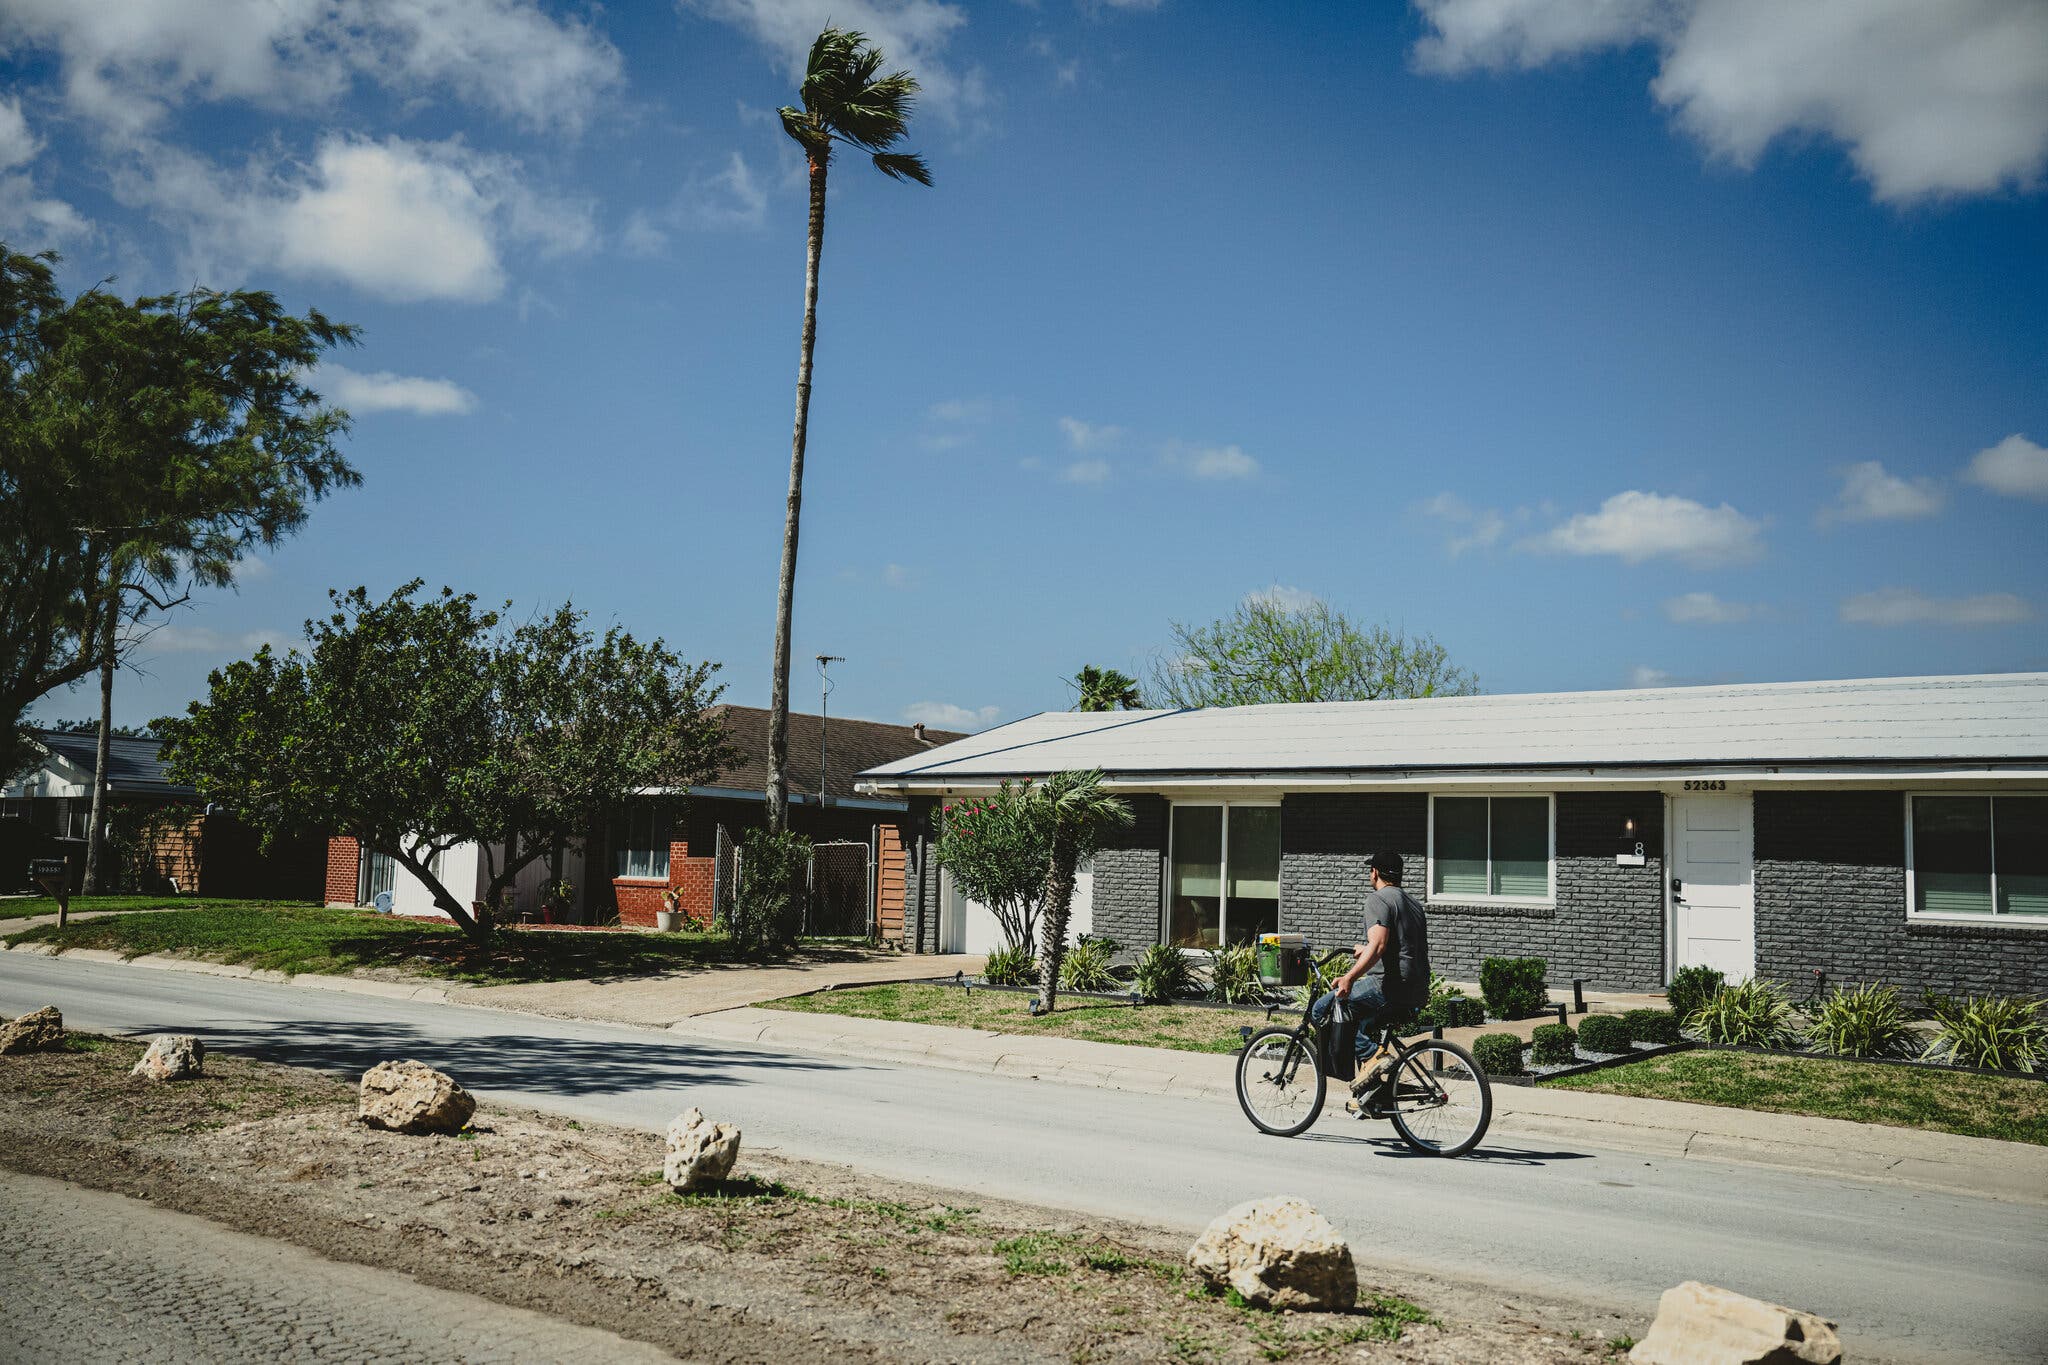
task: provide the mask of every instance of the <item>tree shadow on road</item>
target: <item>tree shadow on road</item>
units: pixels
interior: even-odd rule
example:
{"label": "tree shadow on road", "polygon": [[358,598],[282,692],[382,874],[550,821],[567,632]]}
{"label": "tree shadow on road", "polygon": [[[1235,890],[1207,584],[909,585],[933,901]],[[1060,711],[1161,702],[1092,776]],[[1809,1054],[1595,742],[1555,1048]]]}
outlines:
{"label": "tree shadow on road", "polygon": [[456,1039],[430,1036],[405,1023],[331,1020],[249,1021],[196,1026],[188,1019],[135,1030],[140,1036],[155,1032],[195,1032],[210,1049],[354,1077],[381,1061],[410,1057],[445,1071],[468,1089],[543,1092],[563,1096],[613,1095],[666,1087],[700,1087],[750,1083],[768,1075],[794,1081],[806,1074],[868,1069],[865,1064],[817,1057],[748,1052],[738,1060],[721,1045],[685,1040],[592,1039],[511,1032]]}

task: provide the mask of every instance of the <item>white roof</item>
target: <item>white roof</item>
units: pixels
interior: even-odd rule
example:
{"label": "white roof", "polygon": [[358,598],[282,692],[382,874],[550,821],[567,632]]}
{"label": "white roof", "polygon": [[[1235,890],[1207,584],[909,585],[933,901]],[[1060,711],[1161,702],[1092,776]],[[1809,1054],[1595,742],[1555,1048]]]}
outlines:
{"label": "white roof", "polygon": [[2048,674],[2034,673],[1736,685],[1101,713],[1045,712],[863,773],[884,788],[908,789],[1098,767],[1111,777],[1457,770],[1501,771],[1550,768],[1634,768],[1685,765],[2011,763],[2048,760]]}

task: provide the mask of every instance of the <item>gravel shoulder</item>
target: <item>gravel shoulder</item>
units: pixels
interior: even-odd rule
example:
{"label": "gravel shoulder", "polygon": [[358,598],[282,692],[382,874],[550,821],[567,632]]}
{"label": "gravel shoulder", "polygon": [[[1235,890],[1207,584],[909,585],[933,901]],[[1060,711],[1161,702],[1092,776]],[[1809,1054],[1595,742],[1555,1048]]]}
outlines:
{"label": "gravel shoulder", "polygon": [[203,1080],[157,1087],[126,1076],[141,1047],[125,1041],[75,1038],[73,1051],[0,1058],[0,1166],[128,1195],[248,1233],[635,1339],[697,1361],[772,1361],[807,1359],[956,1361],[1328,1360],[1560,1362],[1609,1360],[1608,1340],[1646,1325],[1566,1303],[1513,1300],[1447,1283],[1378,1275],[1361,1247],[1361,1303],[1350,1314],[1248,1312],[1203,1291],[1180,1270],[1186,1240],[1136,1227],[875,1179],[850,1170],[743,1148],[739,1177],[716,1195],[676,1197],[659,1182],[660,1139],[647,1134],[487,1104],[461,1137],[409,1137],[372,1131],[354,1121],[354,1086],[326,1074],[212,1055]]}

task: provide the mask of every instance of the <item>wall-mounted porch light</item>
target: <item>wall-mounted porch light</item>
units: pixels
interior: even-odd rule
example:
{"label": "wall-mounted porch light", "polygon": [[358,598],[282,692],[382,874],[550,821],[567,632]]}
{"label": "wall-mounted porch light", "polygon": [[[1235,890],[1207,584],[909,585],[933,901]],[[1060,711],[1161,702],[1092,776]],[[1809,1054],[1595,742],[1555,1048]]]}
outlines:
{"label": "wall-mounted porch light", "polygon": [[1644,866],[1646,862],[1646,850],[1639,821],[1633,813],[1625,813],[1622,820],[1616,859],[1618,866]]}

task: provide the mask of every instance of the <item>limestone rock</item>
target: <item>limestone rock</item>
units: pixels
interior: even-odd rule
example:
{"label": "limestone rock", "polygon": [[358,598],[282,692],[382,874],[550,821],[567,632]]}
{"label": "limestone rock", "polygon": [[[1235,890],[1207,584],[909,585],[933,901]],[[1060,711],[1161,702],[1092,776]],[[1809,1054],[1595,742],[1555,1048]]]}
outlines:
{"label": "limestone rock", "polygon": [[1663,1292],[1655,1320],[1647,1336],[1629,1352],[1632,1365],[1838,1365],[1843,1349],[1831,1323],[1811,1314],[1757,1300],[1715,1286],[1689,1281]]}
{"label": "limestone rock", "polygon": [[363,1074],[360,1087],[359,1118],[370,1126],[397,1132],[455,1134],[463,1129],[475,1112],[475,1099],[449,1076],[413,1059],[381,1062]]}
{"label": "limestone rock", "polygon": [[64,1036],[62,1016],[56,1006],[47,1006],[0,1025],[0,1055],[50,1050],[61,1046]]}
{"label": "limestone rock", "polygon": [[741,1130],[734,1124],[711,1122],[694,1106],[673,1121],[668,1129],[664,1177],[668,1184],[679,1193],[711,1187],[728,1178],[736,1162],[741,1142]]}
{"label": "limestone rock", "polygon": [[153,1081],[173,1081],[198,1077],[202,1073],[205,1051],[202,1040],[190,1035],[159,1035],[152,1040],[148,1049],[132,1070],[131,1075]]}
{"label": "limestone rock", "polygon": [[1268,1197],[1240,1204],[1214,1220],[1188,1253],[1188,1262],[1212,1287],[1234,1289],[1251,1304],[1273,1308],[1341,1310],[1353,1307],[1357,1292],[1356,1270],[1349,1246],[1333,1225],[1309,1204],[1297,1197]]}

